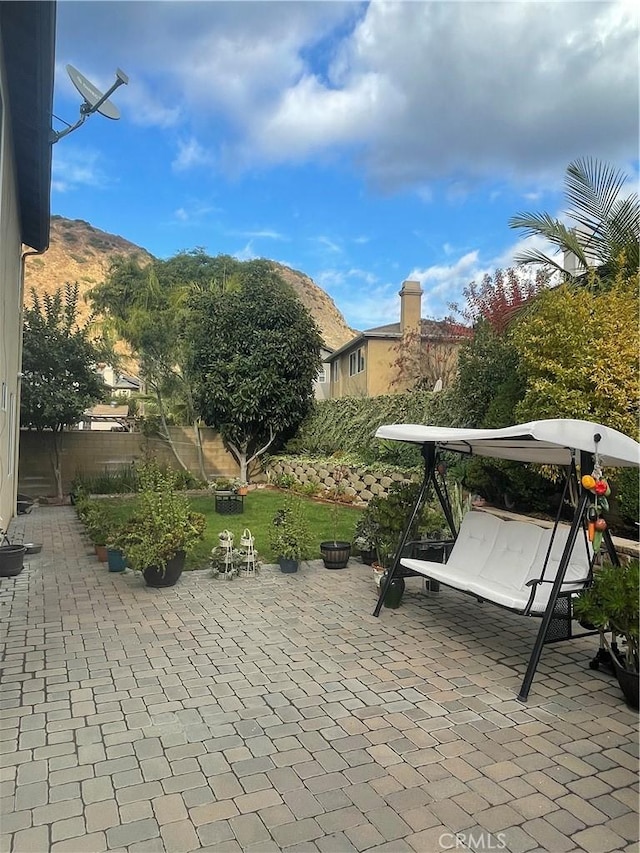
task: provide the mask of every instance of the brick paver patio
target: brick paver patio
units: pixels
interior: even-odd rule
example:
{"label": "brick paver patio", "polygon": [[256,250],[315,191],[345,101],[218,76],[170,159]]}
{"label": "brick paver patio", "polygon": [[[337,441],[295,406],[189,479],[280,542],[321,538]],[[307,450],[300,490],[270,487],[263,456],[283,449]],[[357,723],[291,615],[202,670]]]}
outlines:
{"label": "brick paver patio", "polygon": [[345,571],[330,572],[314,561],[292,576],[266,567],[258,578],[214,582],[206,571],[186,573],[174,589],[152,590],[137,576],[112,574],[90,554],[72,508],[40,508],[13,521],[12,539],[44,543],[18,578],[0,580],[0,609],[3,638],[1,742],[2,764],[2,851],[127,851],[144,853],[194,851],[387,851],[391,853],[436,853],[454,849],[606,853],[637,850],[637,716],[626,707],[614,678],[587,668],[596,646],[595,637],[546,648],[527,705],[515,701],[538,624],[450,591],[426,596],[418,579],[409,581],[402,608],[371,617],[376,594],[369,568],[354,560]]}

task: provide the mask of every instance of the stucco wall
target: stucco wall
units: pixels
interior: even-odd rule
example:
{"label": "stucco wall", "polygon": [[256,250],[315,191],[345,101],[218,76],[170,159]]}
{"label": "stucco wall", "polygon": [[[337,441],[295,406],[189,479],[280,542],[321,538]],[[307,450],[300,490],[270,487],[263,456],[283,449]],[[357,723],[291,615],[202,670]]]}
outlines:
{"label": "stucco wall", "polygon": [[[88,431],[65,431],[62,436],[62,454],[63,492],[69,492],[72,480],[77,474],[92,475],[100,474],[107,470],[116,471],[142,457],[146,452],[150,452],[162,463],[178,468],[175,458],[167,444],[158,439],[148,439],[139,433],[96,432]],[[55,480],[50,459],[51,434],[21,431],[20,447],[19,482],[20,491],[32,496],[44,496],[56,494]],[[226,451],[218,434],[208,428],[202,428],[201,432],[205,461],[205,470],[209,479],[219,476],[236,477],[239,473],[239,469],[232,456]],[[194,476],[199,476],[199,471],[195,441],[190,428],[171,427],[170,431],[180,456]]]}
{"label": "stucco wall", "polygon": [[2,46],[0,41],[0,518],[0,529],[4,530],[15,511],[15,497],[17,489],[17,451],[19,399],[18,377],[20,358],[20,346],[22,322],[21,265],[21,247],[19,230],[13,146],[7,108],[7,91]]}

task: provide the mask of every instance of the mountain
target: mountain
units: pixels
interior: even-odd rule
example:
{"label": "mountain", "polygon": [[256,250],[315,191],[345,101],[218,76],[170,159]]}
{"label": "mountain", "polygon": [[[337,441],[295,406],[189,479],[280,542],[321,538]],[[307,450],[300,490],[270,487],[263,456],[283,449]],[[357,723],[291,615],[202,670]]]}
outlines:
{"label": "mountain", "polygon": [[[70,220],[60,216],[53,216],[51,222],[50,247],[44,255],[27,257],[25,275],[25,300],[29,302],[32,287],[38,294],[51,293],[68,282],[78,283],[80,294],[79,311],[80,319],[84,320],[90,314],[89,307],[82,297],[87,291],[104,280],[113,259],[118,255],[138,256],[143,263],[153,260],[153,256],[144,249],[121,237],[99,230],[83,220]],[[273,261],[273,266],[294,290],[317,324],[328,348],[336,350],[356,334],[349,326],[331,298],[309,276]]]}

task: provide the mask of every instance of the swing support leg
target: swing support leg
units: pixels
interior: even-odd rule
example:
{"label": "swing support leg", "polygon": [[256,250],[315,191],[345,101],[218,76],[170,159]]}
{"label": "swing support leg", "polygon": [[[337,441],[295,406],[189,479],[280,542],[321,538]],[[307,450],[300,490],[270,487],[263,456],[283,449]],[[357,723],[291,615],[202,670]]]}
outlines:
{"label": "swing support leg", "polygon": [[425,461],[424,478],[410,517],[406,525],[395,553],[391,568],[387,573],[386,581],[382,584],[378,600],[373,615],[378,617],[392,580],[400,572],[400,559],[415,520],[423,506],[431,481],[435,482],[435,443],[429,443],[422,446],[422,454]]}
{"label": "swing support leg", "polygon": [[589,500],[589,492],[582,488],[582,493],[577,507],[575,511],[568,537],[563,552],[549,599],[538,633],[518,698],[519,702],[526,702],[541,655],[542,650],[550,623],[553,617],[556,604],[578,533],[582,525],[582,519]]}

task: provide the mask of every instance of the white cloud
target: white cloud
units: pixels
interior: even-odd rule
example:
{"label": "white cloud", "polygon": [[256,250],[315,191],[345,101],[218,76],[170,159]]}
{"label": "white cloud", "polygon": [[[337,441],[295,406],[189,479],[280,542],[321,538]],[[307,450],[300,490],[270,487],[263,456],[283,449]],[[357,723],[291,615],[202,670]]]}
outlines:
{"label": "white cloud", "polygon": [[192,224],[192,223],[201,221],[206,218],[209,214],[216,212],[220,212],[221,208],[216,207],[206,202],[195,200],[190,200],[174,211],[174,219],[179,222]]}
{"label": "white cloud", "polygon": [[108,185],[109,181],[104,171],[99,153],[91,149],[76,147],[65,142],[58,146],[54,147],[52,175],[52,189],[62,193],[69,192],[84,187],[90,187],[94,189],[102,188]]}
{"label": "white cloud", "polygon": [[315,242],[319,244],[323,248],[327,250],[332,253],[342,253],[342,248],[338,243],[323,235],[320,235],[314,238]]}
{"label": "white cloud", "polygon": [[[77,61],[86,70],[100,69],[102,83],[116,56],[132,82],[117,92],[134,121],[168,127],[179,122],[199,138],[215,129],[216,155],[226,170],[330,156],[346,150],[379,186],[392,190],[410,186],[428,202],[435,181],[449,180],[455,197],[462,198],[478,183],[498,175],[532,193],[558,177],[573,158],[588,154],[625,165],[638,157],[638,17],[632,0],[612,2],[373,2],[367,3],[170,3],[64,3],[59,5],[59,61]],[[100,40],[87,40],[87,32],[100,32]]]}
{"label": "white cloud", "polygon": [[202,147],[198,141],[193,137],[187,140],[178,140],[178,152],[172,164],[173,170],[179,172],[202,166],[207,166],[211,164],[212,160],[212,155]]}
{"label": "white cloud", "polygon": [[267,239],[280,241],[288,239],[284,235],[274,229],[265,228],[252,231],[237,231],[227,232],[232,236],[239,236],[254,239]]}
{"label": "white cloud", "polygon": [[[493,257],[482,257],[479,250],[468,251],[449,264],[437,264],[422,268],[413,268],[405,278],[419,281],[423,287],[422,308],[422,317],[441,318],[450,314],[450,306],[455,303],[462,307],[462,295],[465,288],[473,281],[480,282],[485,275],[492,275],[498,269],[505,269],[516,266],[515,258],[523,249],[533,248],[538,249],[553,258],[555,250],[541,237],[533,236],[515,242]],[[533,265],[524,269],[523,274],[534,276],[538,265]]]}
{"label": "white cloud", "polygon": [[245,246],[241,249],[233,253],[233,256],[240,261],[245,261],[252,260],[258,257],[258,256],[254,248],[253,243],[250,239]]}

